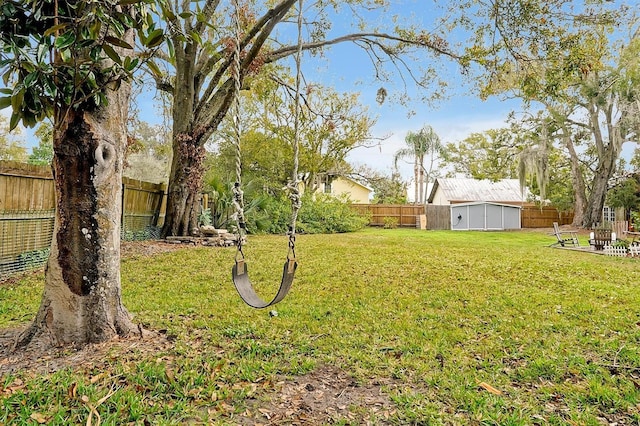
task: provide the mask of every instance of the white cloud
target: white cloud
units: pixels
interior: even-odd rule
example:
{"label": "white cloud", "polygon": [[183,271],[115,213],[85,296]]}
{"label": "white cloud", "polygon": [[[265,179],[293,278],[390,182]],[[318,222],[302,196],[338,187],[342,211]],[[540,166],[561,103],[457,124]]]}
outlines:
{"label": "white cloud", "polygon": [[[372,130],[372,135],[378,138],[389,134],[389,138],[372,148],[357,148],[349,154],[348,159],[353,165],[365,165],[385,173],[391,173],[393,166],[393,157],[398,150],[407,147],[404,140],[407,132],[420,130],[425,124],[431,125],[440,137],[443,143],[456,142],[461,140],[473,133],[506,126],[506,114],[494,118],[470,117],[468,121],[458,117],[436,120],[426,123],[417,118],[398,120],[390,126],[379,122]],[[410,179],[413,174],[413,165],[402,161],[399,165],[401,175],[406,179]]]}

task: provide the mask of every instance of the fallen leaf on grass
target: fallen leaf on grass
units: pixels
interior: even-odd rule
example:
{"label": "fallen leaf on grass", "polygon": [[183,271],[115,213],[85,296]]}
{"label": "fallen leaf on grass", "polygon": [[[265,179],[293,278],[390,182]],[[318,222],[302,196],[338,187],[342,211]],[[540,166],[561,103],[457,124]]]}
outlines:
{"label": "fallen leaf on grass", "polygon": [[77,383],[74,382],[68,389],[68,396],[72,398],[76,398],[77,396]]}
{"label": "fallen leaf on grass", "polygon": [[9,386],[5,387],[2,391],[2,393],[9,395],[10,395],[16,392],[16,391],[24,389],[26,387],[24,383],[21,379],[15,379]]}
{"label": "fallen leaf on grass", "polygon": [[266,409],[260,408],[257,410],[267,418],[267,420],[270,420],[272,415],[272,412]]}
{"label": "fallen leaf on grass", "polygon": [[36,412],[35,412],[30,415],[30,419],[34,420],[35,421],[39,424],[43,424],[47,423],[47,419],[43,414]]}
{"label": "fallen leaf on grass", "polygon": [[95,384],[95,383],[108,375],[108,373],[106,372],[102,372],[90,378],[90,382],[91,384]]}
{"label": "fallen leaf on grass", "polygon": [[174,372],[170,369],[166,369],[165,372],[167,379],[170,384],[173,384],[175,381],[175,376]]}
{"label": "fallen leaf on grass", "polygon": [[503,392],[499,390],[485,382],[481,382],[477,384],[480,387],[495,395],[501,396],[502,394],[503,396]]}

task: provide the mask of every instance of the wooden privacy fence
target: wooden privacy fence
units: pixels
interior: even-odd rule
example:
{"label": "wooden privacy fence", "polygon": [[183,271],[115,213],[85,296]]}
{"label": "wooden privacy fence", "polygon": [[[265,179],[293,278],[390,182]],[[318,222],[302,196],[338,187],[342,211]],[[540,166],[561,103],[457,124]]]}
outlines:
{"label": "wooden privacy fence", "polygon": [[424,205],[410,205],[388,204],[353,204],[350,206],[360,214],[370,216],[370,226],[385,226],[385,218],[393,219],[397,219],[397,226],[406,227],[416,227],[417,222],[420,218],[420,216],[425,214],[425,210]]}
{"label": "wooden privacy fence", "polygon": [[[46,260],[52,237],[55,207],[54,183],[50,166],[38,166],[15,162],[0,161],[0,277],[32,267],[41,266]],[[122,202],[123,206],[121,233],[122,239],[143,239],[157,236],[157,228],[163,224],[166,199],[164,184],[155,184],[127,178],[123,178]]]}
{"label": "wooden privacy fence", "polygon": [[53,231],[55,200],[53,180],[50,168],[14,162],[0,161],[0,277],[41,265],[46,261]]}
{"label": "wooden privacy fence", "polygon": [[[396,218],[400,227],[415,227],[421,214],[426,216],[426,229],[434,230],[451,229],[450,205],[398,205],[376,204],[353,204],[352,207],[361,214],[371,216],[370,226],[385,226],[385,218]],[[573,212],[559,212],[555,207],[542,207],[531,205],[521,207],[521,228],[552,228],[554,222],[564,225],[572,224],[573,218]]]}
{"label": "wooden privacy fence", "polygon": [[521,224],[522,228],[552,228],[555,221],[560,225],[570,225],[573,221],[573,212],[560,212],[555,208],[546,206],[541,208],[540,206],[532,205],[526,205],[521,210]]}
{"label": "wooden privacy fence", "polygon": [[434,230],[446,230],[451,229],[451,221],[450,206],[446,205],[427,205],[426,207],[427,229]]}
{"label": "wooden privacy fence", "polygon": [[122,231],[124,239],[146,239],[159,236],[155,231],[164,224],[164,214],[166,210],[166,185],[146,182],[127,178],[123,178],[123,196]]}

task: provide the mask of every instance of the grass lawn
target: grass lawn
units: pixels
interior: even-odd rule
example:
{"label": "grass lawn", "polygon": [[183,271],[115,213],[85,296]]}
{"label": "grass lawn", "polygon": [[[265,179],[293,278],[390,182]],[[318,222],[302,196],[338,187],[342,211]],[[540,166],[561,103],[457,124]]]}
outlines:
{"label": "grass lawn", "polygon": [[[140,254],[126,257],[121,267],[125,306],[148,328],[161,331],[167,343],[156,348],[146,342],[132,343],[119,351],[102,347],[99,362],[83,362],[49,373],[26,370],[0,374],[0,423],[11,424],[201,424],[342,424],[625,425],[640,424],[640,260],[609,257],[549,248],[554,238],[540,231],[502,232],[465,232],[368,229],[362,232],[336,235],[301,235],[296,243],[300,266],[290,296],[274,308],[276,312],[249,309],[241,302],[229,281],[234,249],[190,248],[148,256]],[[251,236],[246,252],[252,279],[267,298],[276,291],[287,250],[287,237]],[[43,281],[40,272],[0,287],[0,329],[26,324],[37,311]]]}

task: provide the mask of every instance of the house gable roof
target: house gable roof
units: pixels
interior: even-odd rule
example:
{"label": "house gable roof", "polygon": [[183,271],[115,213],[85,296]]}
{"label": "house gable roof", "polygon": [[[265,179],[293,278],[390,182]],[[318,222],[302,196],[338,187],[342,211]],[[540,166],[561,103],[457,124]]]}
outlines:
{"label": "house gable roof", "polygon": [[341,178],[344,180],[349,182],[355,186],[357,186],[361,187],[370,192],[374,191],[372,190],[374,189],[370,187],[351,178],[342,176]]}
{"label": "house gable roof", "polygon": [[432,203],[437,191],[441,191],[443,197],[451,203],[464,203],[481,201],[503,203],[521,203],[526,201],[526,189],[524,195],[521,191],[520,183],[518,179],[505,179],[494,182],[490,180],[480,180],[469,178],[438,178],[435,182],[428,198],[428,202]]}
{"label": "house gable roof", "polygon": [[337,178],[349,183],[354,186],[357,186],[369,191],[369,192],[373,192],[373,188],[370,187],[356,180],[344,175],[335,173],[328,172],[327,175],[332,177]]}

